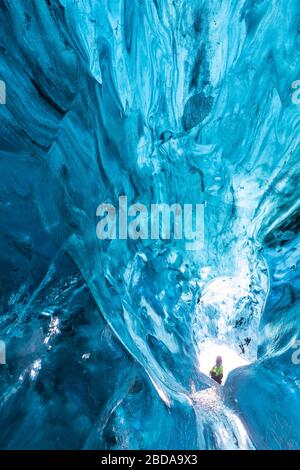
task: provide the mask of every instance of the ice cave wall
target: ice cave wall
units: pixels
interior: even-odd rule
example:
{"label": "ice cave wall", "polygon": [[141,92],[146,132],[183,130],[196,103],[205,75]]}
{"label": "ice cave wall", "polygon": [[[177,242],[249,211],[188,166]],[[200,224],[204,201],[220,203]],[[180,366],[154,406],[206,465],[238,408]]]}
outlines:
{"label": "ice cave wall", "polygon": [[[290,361],[291,347],[299,335],[298,307],[299,301],[298,261],[299,141],[299,110],[291,100],[291,83],[297,79],[300,10],[297,1],[134,1],[26,1],[1,2],[0,42],[1,46],[0,74],[7,86],[7,104],[1,107],[1,202],[4,215],[1,224],[2,333],[15,366],[2,375],[3,447],[55,446],[60,447],[198,447],[199,435],[189,397],[192,380],[200,390],[211,383],[198,372],[197,356],[203,339],[220,339],[250,360],[259,362],[246,369],[233,371],[225,387],[228,403],[237,408],[256,447],[298,447],[300,439],[296,431],[299,415],[294,399],[299,395],[299,369]],[[119,196],[126,194],[130,202],[205,203],[205,249],[188,253],[182,241],[101,241],[96,238],[96,208],[102,201],[117,204]],[[66,438],[63,425],[79,406],[79,422]],[[272,397],[276,419],[270,422],[268,404]],[[161,438],[180,422],[181,432]],[[35,423],[35,440],[23,432]],[[259,390],[261,397],[258,408],[253,400]],[[159,416],[161,423],[157,432],[152,429]],[[286,433],[277,434],[284,420]],[[282,413],[281,394],[287,401]],[[78,374],[78,360],[83,379]]]}

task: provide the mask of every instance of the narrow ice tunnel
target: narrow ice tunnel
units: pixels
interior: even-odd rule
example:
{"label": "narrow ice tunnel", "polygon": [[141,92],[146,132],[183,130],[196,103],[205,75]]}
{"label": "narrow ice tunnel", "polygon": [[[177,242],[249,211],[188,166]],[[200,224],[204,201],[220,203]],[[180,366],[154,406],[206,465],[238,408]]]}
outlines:
{"label": "narrow ice tunnel", "polygon": [[[0,378],[0,449],[300,449],[299,288],[299,181],[300,117],[298,97],[300,8],[297,0],[100,0],[2,0],[0,6],[0,79],[5,85],[5,98],[0,106],[0,296],[0,341],[5,345]],[[173,207],[174,236],[151,237],[150,208],[158,204]],[[180,238],[180,209],[198,206],[202,221],[189,212],[190,232],[204,227],[198,240]],[[217,354],[223,356],[225,376],[221,388],[208,375]],[[137,216],[124,236],[119,200],[126,197],[128,217]],[[106,216],[110,227],[102,230]]]}
{"label": "narrow ice tunnel", "polygon": [[[250,280],[243,270],[235,277],[221,277],[209,281],[210,268],[203,268],[202,275],[205,279],[205,284],[198,302],[193,326],[193,330],[198,349],[199,370],[209,376],[210,371],[215,364],[217,356],[221,356],[223,360],[224,376],[222,381],[224,385],[229,373],[236,368],[244,366],[257,360],[259,324],[265,296],[258,295],[254,295],[250,287]],[[210,318],[209,322],[204,319]]]}
{"label": "narrow ice tunnel", "polygon": [[209,376],[210,371],[215,364],[217,356],[221,356],[223,361],[223,366],[224,370],[223,377],[223,383],[225,383],[228,376],[231,371],[239,367],[249,364],[249,362],[240,355],[234,350],[229,347],[225,344],[207,341],[202,343],[200,347],[199,360],[199,370],[203,373]]}

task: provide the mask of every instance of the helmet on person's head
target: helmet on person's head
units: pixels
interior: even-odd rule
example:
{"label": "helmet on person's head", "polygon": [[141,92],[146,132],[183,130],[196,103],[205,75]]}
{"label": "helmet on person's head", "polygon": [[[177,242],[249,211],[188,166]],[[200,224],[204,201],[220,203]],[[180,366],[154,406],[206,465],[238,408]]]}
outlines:
{"label": "helmet on person's head", "polygon": [[221,356],[217,356],[216,360],[216,364],[218,365],[222,364],[222,357]]}

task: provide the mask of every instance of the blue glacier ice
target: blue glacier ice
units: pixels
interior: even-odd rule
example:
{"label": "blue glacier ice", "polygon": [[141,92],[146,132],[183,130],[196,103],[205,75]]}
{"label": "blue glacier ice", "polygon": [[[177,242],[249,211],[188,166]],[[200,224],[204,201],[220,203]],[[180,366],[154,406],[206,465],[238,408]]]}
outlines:
{"label": "blue glacier ice", "polygon": [[[300,108],[292,98],[294,82],[300,78],[300,4],[296,0],[4,0],[0,4],[0,81],[6,85],[6,104],[0,104],[0,274],[1,278],[0,339],[6,343],[6,364],[0,365],[0,449],[300,449],[300,366],[295,346],[300,338],[299,279]],[[205,241],[203,249],[188,251],[183,240],[98,240],[96,208],[103,202],[116,205],[120,195],[126,195],[130,203],[205,204]],[[200,371],[201,349],[207,340],[226,345],[249,362],[245,367],[234,368],[221,388]]]}

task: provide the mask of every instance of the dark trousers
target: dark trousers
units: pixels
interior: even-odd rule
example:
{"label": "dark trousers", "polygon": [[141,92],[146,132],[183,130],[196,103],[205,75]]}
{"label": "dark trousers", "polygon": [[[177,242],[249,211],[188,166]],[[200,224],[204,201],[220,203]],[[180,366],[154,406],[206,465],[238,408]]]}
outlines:
{"label": "dark trousers", "polygon": [[210,375],[212,379],[216,381],[217,383],[221,384],[222,382],[222,377],[224,376],[220,375],[221,376],[216,375],[216,374],[213,370]]}

